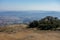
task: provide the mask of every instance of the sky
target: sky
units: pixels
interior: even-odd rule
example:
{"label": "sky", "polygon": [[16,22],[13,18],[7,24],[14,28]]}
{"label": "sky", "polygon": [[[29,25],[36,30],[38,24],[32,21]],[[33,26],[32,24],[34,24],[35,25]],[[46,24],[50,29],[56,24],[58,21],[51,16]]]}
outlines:
{"label": "sky", "polygon": [[0,11],[19,11],[23,10],[21,11],[26,10],[39,10],[52,11],[60,11],[60,0],[0,0]]}

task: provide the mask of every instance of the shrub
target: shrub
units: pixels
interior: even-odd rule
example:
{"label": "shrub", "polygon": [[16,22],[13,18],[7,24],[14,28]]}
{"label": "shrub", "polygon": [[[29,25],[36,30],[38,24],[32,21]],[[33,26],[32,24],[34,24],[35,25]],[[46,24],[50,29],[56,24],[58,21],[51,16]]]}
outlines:
{"label": "shrub", "polygon": [[48,16],[38,21],[35,20],[29,24],[29,28],[36,28],[42,30],[56,30],[59,26],[60,28],[60,19],[59,19],[56,17]]}

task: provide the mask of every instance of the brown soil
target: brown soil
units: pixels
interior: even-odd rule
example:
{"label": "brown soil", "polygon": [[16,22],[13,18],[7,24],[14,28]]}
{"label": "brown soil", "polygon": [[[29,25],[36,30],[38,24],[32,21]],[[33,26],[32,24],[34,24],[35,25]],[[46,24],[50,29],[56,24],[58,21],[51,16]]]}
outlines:
{"label": "brown soil", "polygon": [[0,40],[60,40],[60,31],[38,31],[37,29],[37,31],[30,29],[31,30],[26,29],[22,29],[24,30],[14,33],[10,33],[0,32]]}

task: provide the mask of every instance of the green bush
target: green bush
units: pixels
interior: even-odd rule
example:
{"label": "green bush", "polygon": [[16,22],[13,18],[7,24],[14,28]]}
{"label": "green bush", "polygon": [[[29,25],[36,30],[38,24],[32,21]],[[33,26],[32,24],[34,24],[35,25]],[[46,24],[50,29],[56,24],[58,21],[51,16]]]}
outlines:
{"label": "green bush", "polygon": [[35,20],[29,24],[29,28],[36,28],[42,30],[56,30],[59,26],[60,28],[60,19],[59,19],[56,17],[48,16],[38,21]]}

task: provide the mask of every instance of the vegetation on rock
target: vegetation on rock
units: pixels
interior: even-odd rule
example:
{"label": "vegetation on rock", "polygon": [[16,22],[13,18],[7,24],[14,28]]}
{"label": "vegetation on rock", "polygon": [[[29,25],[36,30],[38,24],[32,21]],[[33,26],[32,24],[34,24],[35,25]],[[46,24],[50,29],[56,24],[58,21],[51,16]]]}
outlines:
{"label": "vegetation on rock", "polygon": [[55,30],[60,27],[60,19],[56,18],[58,17],[46,16],[47,17],[43,18],[40,20],[39,21],[35,20],[34,21],[30,23],[28,28],[36,28],[42,30]]}

